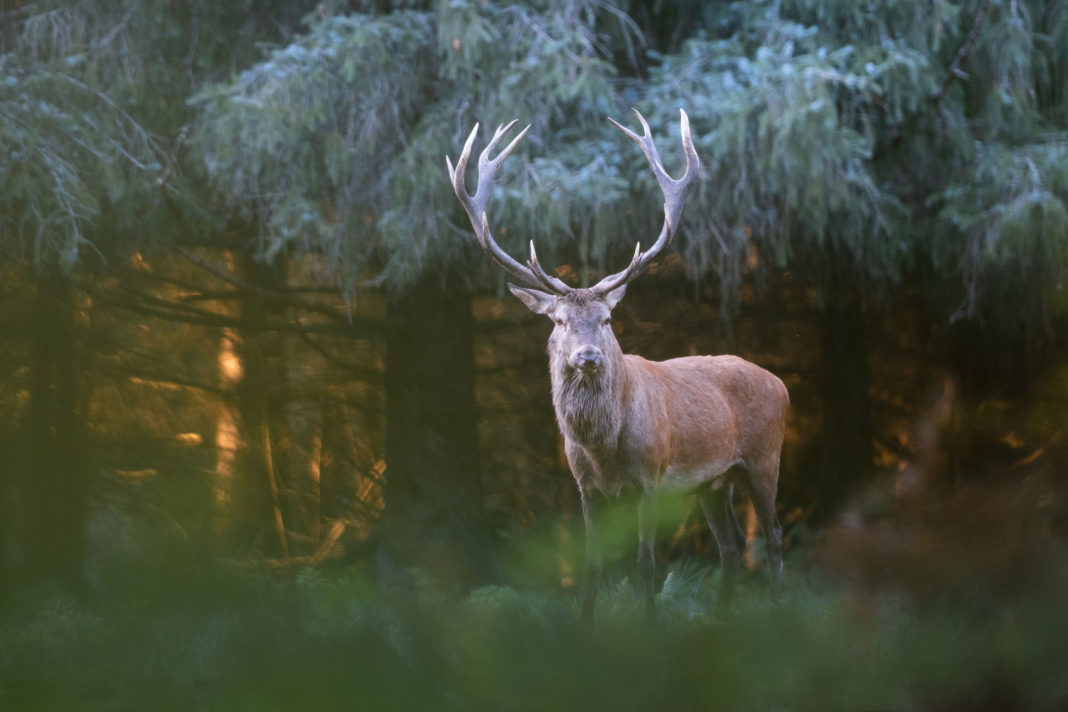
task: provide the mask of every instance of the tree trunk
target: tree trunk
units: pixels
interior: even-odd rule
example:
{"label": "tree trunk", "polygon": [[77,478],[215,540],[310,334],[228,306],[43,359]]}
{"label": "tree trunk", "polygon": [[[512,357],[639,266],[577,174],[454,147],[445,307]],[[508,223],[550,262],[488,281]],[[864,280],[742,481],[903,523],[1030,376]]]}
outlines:
{"label": "tree trunk", "polygon": [[78,363],[74,316],[75,304],[70,286],[59,276],[39,277],[35,296],[32,371],[29,404],[27,410],[28,460],[23,489],[25,506],[23,551],[27,572],[77,588],[84,586],[83,560],[85,553],[88,516],[88,470],[85,459],[77,394]]}
{"label": "tree trunk", "polygon": [[464,290],[443,288],[438,277],[430,276],[388,305],[390,328],[386,365],[387,430],[386,445],[386,491],[382,533],[389,567],[414,564],[447,578],[467,583],[483,580],[490,574],[492,539],[487,526],[480,481],[473,343],[473,320],[469,295]]}
{"label": "tree trunk", "polygon": [[[235,412],[231,415],[225,408],[220,417],[218,434],[223,444],[232,440],[232,464],[224,446],[220,445],[220,484],[230,491],[220,490],[221,517],[227,547],[234,555],[243,556],[255,552],[268,556],[289,556],[282,500],[287,474],[289,440],[285,421],[286,395],[286,366],[279,335],[268,331],[250,330],[239,334],[231,332],[225,336],[219,367],[227,391],[231,389]],[[237,258],[235,267],[241,279],[249,284],[270,288],[284,282],[285,267],[260,263],[247,253]],[[261,294],[252,291],[243,293],[239,307],[241,321],[264,325],[279,316],[278,307]]]}
{"label": "tree trunk", "polygon": [[823,303],[819,316],[821,358],[818,373],[818,384],[823,410],[823,418],[820,439],[820,496],[824,515],[831,514],[843,497],[870,475],[873,455],[869,411],[869,365],[866,317],[861,290],[848,275],[843,275],[841,267],[830,267],[829,276],[823,286]]}
{"label": "tree trunk", "polygon": [[[0,454],[0,610],[2,610],[7,600],[8,595],[9,583],[11,576],[10,563],[8,559],[8,551],[9,533],[8,528],[10,519],[7,506],[8,490],[8,461]],[[0,442],[0,446],[8,446],[7,438],[2,438]]]}
{"label": "tree trunk", "polygon": [[240,435],[239,426],[239,417],[236,406],[236,393],[241,380],[243,368],[237,347],[240,338],[233,328],[225,328],[220,339],[217,360],[219,387],[222,395],[216,420],[215,435],[216,464],[215,469],[215,533],[218,541],[224,543],[231,533],[232,513],[235,502],[236,461]]}

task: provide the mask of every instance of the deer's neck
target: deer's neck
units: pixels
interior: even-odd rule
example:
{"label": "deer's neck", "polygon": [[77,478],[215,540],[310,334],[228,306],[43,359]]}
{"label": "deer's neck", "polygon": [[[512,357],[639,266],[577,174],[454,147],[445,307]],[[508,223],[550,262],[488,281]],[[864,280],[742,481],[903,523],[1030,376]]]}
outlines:
{"label": "deer's neck", "polygon": [[604,368],[593,374],[584,374],[567,366],[566,359],[553,357],[550,364],[553,398],[558,424],[565,437],[593,451],[612,452],[617,446],[623,418],[624,364],[621,353],[609,356]]}

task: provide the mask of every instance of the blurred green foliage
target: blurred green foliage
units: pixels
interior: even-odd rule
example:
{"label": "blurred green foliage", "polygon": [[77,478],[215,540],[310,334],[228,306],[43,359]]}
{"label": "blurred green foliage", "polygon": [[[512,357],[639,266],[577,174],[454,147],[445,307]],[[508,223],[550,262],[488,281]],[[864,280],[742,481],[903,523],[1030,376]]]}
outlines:
{"label": "blurred green foliage", "polygon": [[771,605],[759,581],[743,585],[733,612],[714,614],[712,584],[703,567],[674,564],[658,596],[658,621],[645,624],[640,599],[625,578],[606,581],[595,627],[591,631],[578,625],[576,597],[553,590],[496,585],[461,594],[448,593],[417,572],[410,590],[382,590],[359,568],[327,573],[306,568],[290,580],[209,563],[191,556],[149,559],[94,602],[40,590],[28,590],[0,619],[0,700],[7,709],[54,710],[182,709],[189,710],[395,709],[739,709],[1051,709],[1067,701],[1062,643],[1068,632],[1068,616],[1060,600],[1066,581],[1063,566],[1053,565],[1064,552],[1051,551],[1048,566],[1014,588],[1017,594],[995,601],[978,593],[971,604],[945,600],[916,603],[903,593],[865,597],[812,570],[802,574],[795,560],[787,563],[791,582],[784,602]]}
{"label": "blurred green foliage", "polygon": [[42,271],[70,272],[79,266],[98,266],[134,250],[176,239],[177,228],[160,202],[156,180],[175,158],[169,145],[180,126],[191,118],[185,100],[202,84],[248,62],[253,52],[251,38],[276,38],[277,22],[286,16],[285,2],[190,3],[90,1],[48,0],[30,4],[18,3],[6,14],[0,36],[0,252],[5,258],[29,262]]}
{"label": "blurred green foliage", "polygon": [[458,212],[443,169],[445,154],[456,154],[475,122],[482,122],[483,140],[495,125],[516,118],[535,127],[509,171],[522,179],[508,181],[502,206],[505,245],[525,247],[527,239],[536,239],[548,255],[579,226],[584,261],[596,256],[602,261],[610,238],[620,225],[602,207],[622,201],[629,181],[618,171],[619,142],[605,146],[609,128],[603,114],[620,112],[614,67],[596,27],[605,8],[586,0],[573,0],[554,6],[449,2],[432,12],[404,11],[383,14],[321,15],[313,19],[307,35],[277,50],[232,81],[205,90],[192,100],[202,109],[194,137],[212,183],[234,209],[257,216],[261,224],[259,251],[268,259],[289,249],[325,256],[328,273],[339,279],[374,268],[378,282],[394,290],[406,289],[426,271],[460,265],[460,272],[470,272],[467,228],[451,225],[450,216]]}
{"label": "blurred green foliage", "polygon": [[[753,245],[769,267],[850,268],[881,290],[930,269],[940,279],[959,276],[962,289],[947,297],[946,313],[993,316],[1007,288],[1015,295],[1055,288],[1060,271],[1038,268],[1031,208],[1041,214],[1040,237],[1058,242],[1066,199],[1060,174],[1065,140],[1068,10],[1053,1],[928,2],[813,0],[658,5],[582,0],[559,2],[465,2],[192,5],[178,12],[165,3],[96,2],[36,4],[8,28],[0,70],[0,160],[5,182],[2,242],[6,253],[70,270],[99,238],[90,264],[132,248],[190,237],[152,192],[162,172],[171,198],[208,224],[223,225],[237,213],[255,226],[253,250],[266,261],[293,254],[315,258],[321,278],[351,290],[364,281],[405,291],[424,274],[454,268],[466,277],[482,276],[486,263],[471,257],[471,236],[443,177],[441,157],[457,151],[476,120],[486,129],[515,118],[534,127],[506,171],[492,215],[505,249],[521,254],[533,238],[550,264],[570,259],[583,282],[609,269],[629,255],[634,240],[655,236],[658,198],[640,158],[603,120],[637,105],[660,134],[676,132],[678,106],[689,112],[706,169],[685,218],[681,249],[691,276],[718,275],[726,313],[735,304]],[[181,151],[174,135],[188,124],[193,151]],[[669,166],[679,153],[662,147]]]}

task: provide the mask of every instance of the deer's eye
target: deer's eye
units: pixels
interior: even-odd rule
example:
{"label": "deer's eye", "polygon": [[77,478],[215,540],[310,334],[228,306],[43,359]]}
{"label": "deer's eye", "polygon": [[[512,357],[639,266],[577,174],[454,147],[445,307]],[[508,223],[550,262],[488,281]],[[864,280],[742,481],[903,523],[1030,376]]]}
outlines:
{"label": "deer's eye", "polygon": [[555,323],[559,326],[564,327],[562,326],[566,326],[566,321],[562,318],[554,318]]}
{"label": "deer's eye", "polygon": [[611,323],[611,318],[605,318],[601,321],[602,326],[609,326]]}

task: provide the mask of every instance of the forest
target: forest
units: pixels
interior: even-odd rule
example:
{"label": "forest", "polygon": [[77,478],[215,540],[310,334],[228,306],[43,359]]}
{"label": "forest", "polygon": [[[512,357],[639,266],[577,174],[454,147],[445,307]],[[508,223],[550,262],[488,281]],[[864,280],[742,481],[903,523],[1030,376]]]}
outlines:
{"label": "forest", "polygon": [[[0,709],[21,710],[627,710],[1068,710],[1068,438],[1068,5],[1058,0],[39,0],[0,0]],[[555,418],[546,345],[554,325],[508,293],[513,280],[479,244],[446,170],[478,123],[473,156],[510,120],[530,128],[497,175],[487,209],[497,243],[520,262],[533,245],[552,278],[580,288],[627,267],[638,243],[647,250],[665,219],[663,196],[644,156],[608,119],[639,131],[632,107],[644,115],[668,173],[683,173],[682,108],[701,164],[671,243],[630,285],[610,324],[623,352],[657,360],[700,354],[737,354],[784,381],[790,402],[777,496],[785,565],[781,597],[770,596],[764,535],[750,499],[739,491],[730,503],[748,539],[733,605],[719,606],[720,552],[693,493],[666,499],[655,536],[655,621],[643,615],[635,498],[624,492],[608,513],[604,567],[593,625],[580,621],[586,553],[583,507]]]}

